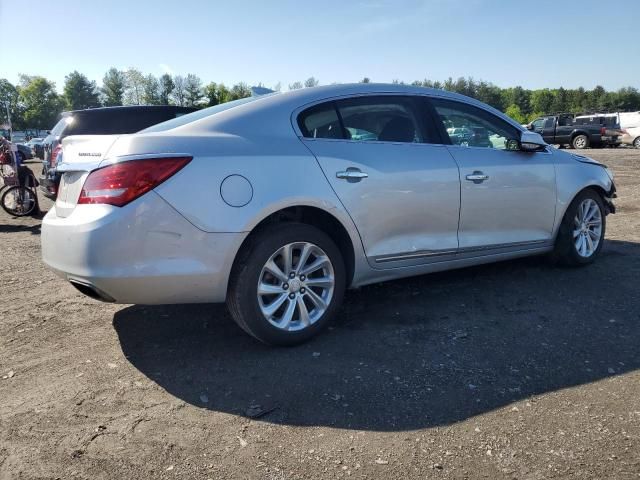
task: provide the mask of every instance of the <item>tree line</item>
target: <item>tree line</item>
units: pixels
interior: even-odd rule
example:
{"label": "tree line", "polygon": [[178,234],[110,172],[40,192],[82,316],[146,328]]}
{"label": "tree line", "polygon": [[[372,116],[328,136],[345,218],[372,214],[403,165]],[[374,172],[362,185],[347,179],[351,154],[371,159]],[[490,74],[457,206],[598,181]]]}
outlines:
{"label": "tree line", "polygon": [[[18,84],[14,85],[4,78],[0,80],[0,123],[4,123],[7,108],[10,113],[14,130],[51,128],[62,111],[108,106],[131,105],[176,105],[203,108],[250,96],[252,91],[244,81],[228,87],[222,83],[211,82],[206,84],[195,74],[190,73],[185,76],[165,74],[158,77],[133,68],[124,71],[111,67],[105,74],[100,87],[80,72],[74,71],[66,76],[61,95],[57,92],[55,83],[41,76],[20,75]],[[600,85],[589,91],[581,87],[577,89],[525,89],[519,86],[507,88],[501,88],[489,82],[460,77],[456,80],[450,78],[444,81],[420,80],[412,82],[411,85],[447,90],[475,98],[504,112],[520,123],[525,123],[543,114],[565,112],[579,113],[640,110],[640,94],[635,87],[627,87],[614,91],[607,91]],[[297,81],[287,86],[289,90],[318,86],[319,82],[315,77],[311,77],[304,81]],[[281,86],[279,82],[273,89],[280,92]],[[366,77],[359,82],[367,83],[371,80]],[[394,83],[406,83],[394,79]]]}

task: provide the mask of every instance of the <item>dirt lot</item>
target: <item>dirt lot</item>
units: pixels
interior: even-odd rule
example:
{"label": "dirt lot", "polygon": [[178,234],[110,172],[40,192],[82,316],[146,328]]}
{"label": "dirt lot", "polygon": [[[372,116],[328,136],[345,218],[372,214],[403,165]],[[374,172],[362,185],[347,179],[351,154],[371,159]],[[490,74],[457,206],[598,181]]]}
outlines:
{"label": "dirt lot", "polygon": [[40,261],[39,220],[14,220],[0,211],[0,478],[133,478],[236,478],[259,479],[327,478],[577,478],[640,479],[640,150],[589,150],[589,154],[611,166],[617,175],[619,213],[608,218],[608,241],[597,264],[583,269],[558,269],[536,258],[391,282],[349,292],[337,325],[313,342],[293,349],[271,349],[255,342],[234,325],[223,306],[209,305],[150,307],[101,304],[83,296],[49,272]]}

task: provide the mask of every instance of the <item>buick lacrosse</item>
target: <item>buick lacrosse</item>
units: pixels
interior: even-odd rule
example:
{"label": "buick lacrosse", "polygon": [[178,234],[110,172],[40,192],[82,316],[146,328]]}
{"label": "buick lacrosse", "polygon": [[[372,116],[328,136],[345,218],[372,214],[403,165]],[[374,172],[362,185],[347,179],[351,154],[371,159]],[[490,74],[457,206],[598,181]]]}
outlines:
{"label": "buick lacrosse", "polygon": [[603,246],[606,215],[614,211],[615,188],[610,170],[594,160],[547,146],[537,133],[529,132],[500,112],[476,100],[448,92],[401,85],[358,84],[325,86],[248,98],[197,111],[130,135],[66,137],[57,170],[63,174],[56,203],[42,222],[42,253],[45,263],[85,295],[107,302],[152,304],[226,301],[233,317],[244,330],[263,342],[276,345],[295,345],[317,334],[335,315],[346,288],[408,276],[546,253],[565,265],[581,266],[592,262]]}

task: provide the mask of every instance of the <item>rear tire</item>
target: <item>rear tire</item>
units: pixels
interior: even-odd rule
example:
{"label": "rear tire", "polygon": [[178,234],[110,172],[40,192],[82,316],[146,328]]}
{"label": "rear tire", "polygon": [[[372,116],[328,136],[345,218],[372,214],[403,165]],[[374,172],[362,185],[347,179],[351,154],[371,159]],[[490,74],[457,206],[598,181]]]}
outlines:
{"label": "rear tire", "polygon": [[589,139],[586,135],[580,134],[578,135],[577,135],[573,138],[572,143],[573,148],[578,149],[584,149],[589,147]]}
{"label": "rear tire", "polygon": [[583,266],[592,263],[601,251],[604,241],[606,226],[606,211],[601,197],[595,190],[587,189],[578,194],[570,204],[562,220],[556,240],[552,256],[557,263],[568,266]]}
{"label": "rear tire", "polygon": [[322,231],[312,226],[298,223],[280,223],[267,227],[248,241],[232,269],[227,297],[227,304],[233,318],[243,330],[262,342],[270,345],[289,346],[300,344],[315,336],[330,323],[341,303],[346,285],[346,270],[341,252],[330,237]]}

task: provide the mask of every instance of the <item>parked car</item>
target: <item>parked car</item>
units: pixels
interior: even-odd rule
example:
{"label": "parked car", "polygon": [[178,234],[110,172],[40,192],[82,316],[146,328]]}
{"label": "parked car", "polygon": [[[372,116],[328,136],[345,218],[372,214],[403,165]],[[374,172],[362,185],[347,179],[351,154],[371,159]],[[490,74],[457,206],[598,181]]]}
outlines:
{"label": "parked car", "polygon": [[590,147],[599,147],[607,145],[609,143],[619,143],[619,136],[613,130],[599,124],[575,124],[573,115],[566,114],[564,115],[554,115],[541,117],[530,123],[527,127],[530,130],[540,134],[548,144],[568,145],[576,149],[582,149]]}
{"label": "parked car", "polygon": [[35,155],[31,147],[21,143],[16,143],[17,149],[16,155],[20,163],[22,163],[27,160],[33,159]]}
{"label": "parked car", "polygon": [[623,144],[632,145],[636,148],[640,148],[640,126],[638,127],[630,127],[623,129],[623,134],[621,140]]}
{"label": "parked car", "polygon": [[73,135],[127,134],[136,132],[153,125],[195,111],[195,108],[174,106],[122,106],[118,107],[109,107],[63,112],[59,120],[43,141],[43,169],[39,179],[41,192],[52,200],[56,198],[60,177],[56,170],[56,165],[60,161],[61,149],[61,142],[65,137]]}
{"label": "parked car", "polygon": [[599,125],[602,133],[602,126],[605,130],[602,139],[603,146],[618,147],[621,143],[621,138],[624,133],[620,125],[619,117],[615,114],[596,114],[592,115],[584,115],[576,116],[574,120],[574,125]]}
{"label": "parked car", "polygon": [[[44,263],[86,295],[107,302],[152,304],[226,301],[234,319],[248,333],[268,344],[289,345],[305,341],[327,326],[336,313],[345,289],[397,278],[550,252],[561,263],[578,266],[589,264],[598,256],[604,242],[606,214],[614,212],[615,187],[610,170],[594,160],[547,146],[540,135],[526,130],[502,113],[474,99],[445,91],[402,85],[355,84],[317,87],[229,102],[168,121],[132,135],[76,136],[63,139],[64,163],[58,168],[63,174],[57,201],[43,221],[41,238]],[[500,148],[453,144],[445,126],[449,119],[464,121],[469,128],[484,129]],[[375,138],[353,139],[352,131],[369,131]]]}
{"label": "parked car", "polygon": [[43,145],[44,141],[44,138],[34,137],[24,144],[33,150],[35,157],[40,158],[44,158],[44,149]]}

